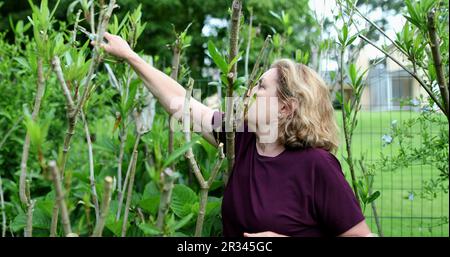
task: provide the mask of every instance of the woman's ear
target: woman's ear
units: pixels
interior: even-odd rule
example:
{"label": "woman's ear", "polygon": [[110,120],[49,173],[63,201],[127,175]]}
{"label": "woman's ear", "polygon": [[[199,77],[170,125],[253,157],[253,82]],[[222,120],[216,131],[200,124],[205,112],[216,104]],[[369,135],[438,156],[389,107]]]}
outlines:
{"label": "woman's ear", "polygon": [[298,99],[294,98],[293,98],[290,100],[291,110],[292,115],[294,111],[298,109],[300,105]]}

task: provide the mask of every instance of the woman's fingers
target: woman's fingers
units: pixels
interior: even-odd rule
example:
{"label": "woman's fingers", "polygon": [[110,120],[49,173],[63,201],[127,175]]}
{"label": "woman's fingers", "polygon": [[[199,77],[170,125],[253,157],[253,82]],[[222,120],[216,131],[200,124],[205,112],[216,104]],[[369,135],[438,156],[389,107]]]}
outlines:
{"label": "woman's fingers", "polygon": [[104,33],[104,38],[105,38],[109,41],[111,38],[112,40],[113,35],[107,32]]}
{"label": "woman's fingers", "polygon": [[[110,46],[108,44],[102,43],[100,44],[100,48],[102,48],[107,51],[108,51]],[[93,46],[97,45],[96,41],[92,41],[90,42]]]}
{"label": "woman's fingers", "polygon": [[[111,34],[107,32],[105,32],[103,37],[105,40],[104,42],[100,43],[100,47],[104,49],[107,53],[115,56],[121,58],[126,58],[130,53],[132,51],[127,42],[119,36]],[[92,40],[90,44],[94,46],[98,43],[94,40]]]}

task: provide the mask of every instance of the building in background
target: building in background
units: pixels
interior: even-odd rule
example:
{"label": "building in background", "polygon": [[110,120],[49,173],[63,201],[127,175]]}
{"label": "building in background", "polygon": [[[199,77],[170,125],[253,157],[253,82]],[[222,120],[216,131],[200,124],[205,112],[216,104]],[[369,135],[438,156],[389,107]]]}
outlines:
{"label": "building in background", "polygon": [[[398,110],[419,110],[421,105],[418,100],[422,96],[426,97],[427,93],[414,78],[397,64],[389,58],[370,60],[368,57],[368,51],[374,51],[370,47],[362,49],[356,62],[358,67],[362,70],[369,68],[366,76],[366,85],[361,99],[362,109],[375,111]],[[391,55],[407,67],[409,63],[402,54],[395,50]],[[392,48],[387,51],[393,52]]]}

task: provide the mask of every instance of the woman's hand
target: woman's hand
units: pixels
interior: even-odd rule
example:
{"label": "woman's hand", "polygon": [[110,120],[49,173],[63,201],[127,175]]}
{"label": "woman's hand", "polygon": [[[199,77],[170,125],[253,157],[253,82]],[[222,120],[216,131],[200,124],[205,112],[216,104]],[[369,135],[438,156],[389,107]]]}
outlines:
{"label": "woman's hand", "polygon": [[[128,59],[134,52],[130,47],[128,43],[124,39],[119,36],[111,34],[105,31],[104,36],[104,37],[107,41],[107,43],[101,43],[100,46],[102,48],[108,53],[115,56],[119,58]],[[94,45],[96,44],[96,41],[91,41],[91,44]]]}
{"label": "woman's hand", "polygon": [[275,233],[276,232],[268,231],[264,231],[266,232],[252,233],[245,233],[244,231],[244,237],[287,237],[287,236]]}

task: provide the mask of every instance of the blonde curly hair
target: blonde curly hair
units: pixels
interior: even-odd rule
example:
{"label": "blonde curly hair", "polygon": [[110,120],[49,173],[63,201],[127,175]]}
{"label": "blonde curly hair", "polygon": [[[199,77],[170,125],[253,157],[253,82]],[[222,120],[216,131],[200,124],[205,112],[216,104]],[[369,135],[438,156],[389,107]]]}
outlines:
{"label": "blonde curly hair", "polygon": [[338,130],[330,97],[330,93],[326,84],[322,78],[312,69],[303,64],[297,63],[289,59],[281,59],[274,62],[271,67],[276,69],[278,74],[278,82],[277,93],[280,101],[291,108],[289,115],[285,117],[281,117],[278,122],[279,130],[278,140],[288,149],[306,148],[308,147],[325,149],[330,152],[336,152],[338,147]]}

